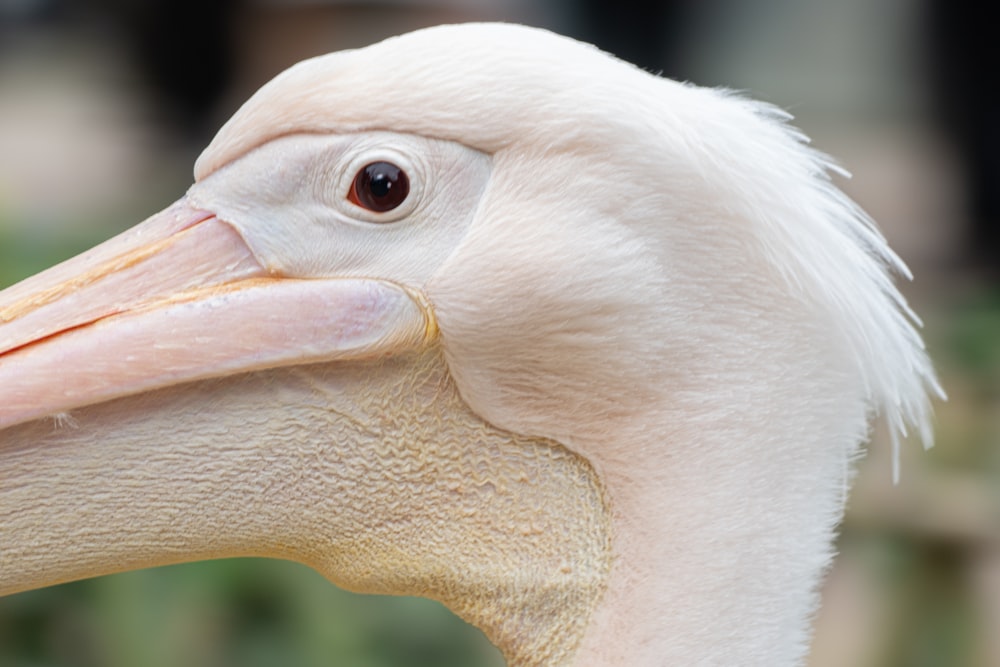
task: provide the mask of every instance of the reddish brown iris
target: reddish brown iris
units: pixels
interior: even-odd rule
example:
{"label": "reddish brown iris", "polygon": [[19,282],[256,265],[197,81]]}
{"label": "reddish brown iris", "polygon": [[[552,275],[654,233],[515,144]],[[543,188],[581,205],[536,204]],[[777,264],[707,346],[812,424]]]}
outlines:
{"label": "reddish brown iris", "polygon": [[348,194],[349,201],[370,211],[380,213],[395,209],[404,202],[409,192],[409,181],[404,171],[390,162],[378,161],[367,165],[360,170],[355,177]]}

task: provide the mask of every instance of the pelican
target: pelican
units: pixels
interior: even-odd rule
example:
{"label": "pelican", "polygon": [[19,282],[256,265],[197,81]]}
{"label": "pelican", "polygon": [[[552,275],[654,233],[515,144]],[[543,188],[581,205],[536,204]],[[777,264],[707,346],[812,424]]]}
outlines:
{"label": "pelican", "polygon": [[831,161],[806,146],[783,112],[732,93],[661,79],[581,43],[534,28],[476,23],[432,28],[299,63],[264,86],[225,124],[195,164],[195,183],[176,203],[116,238],[1,292],[0,318],[0,594],[113,572],[192,560],[251,555],[300,560],[348,590],[430,596],[483,630],[512,666],[801,665],[855,459],[877,415],[897,437],[914,427],[930,443],[930,395],[941,393],[909,309],[892,280],[908,271],[860,209],[830,182]]}

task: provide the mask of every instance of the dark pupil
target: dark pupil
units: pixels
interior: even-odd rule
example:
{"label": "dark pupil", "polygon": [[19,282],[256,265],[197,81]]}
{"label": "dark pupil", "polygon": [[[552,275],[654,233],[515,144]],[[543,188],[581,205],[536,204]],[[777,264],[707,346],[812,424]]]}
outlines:
{"label": "dark pupil", "polygon": [[369,189],[373,197],[380,198],[386,197],[392,189],[393,185],[393,181],[386,173],[377,173],[370,178]]}
{"label": "dark pupil", "polygon": [[406,198],[408,194],[408,179],[405,173],[397,166],[388,162],[375,162],[364,167],[356,177],[354,186],[357,203],[370,210],[377,212],[385,212],[398,207]]}

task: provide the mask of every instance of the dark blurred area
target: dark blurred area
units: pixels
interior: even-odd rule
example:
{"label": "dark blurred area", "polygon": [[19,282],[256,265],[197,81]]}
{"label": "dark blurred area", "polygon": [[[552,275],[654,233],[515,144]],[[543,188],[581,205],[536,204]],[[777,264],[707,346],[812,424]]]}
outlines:
{"label": "dark blurred area", "polygon": [[958,151],[966,176],[968,203],[965,210],[969,223],[965,250],[968,260],[977,264],[995,279],[1000,278],[1000,122],[1000,94],[992,84],[1000,67],[1000,48],[996,41],[994,16],[985,5],[967,0],[928,0],[925,21],[929,47],[927,57],[928,74],[933,88],[935,118],[953,141]]}
{"label": "dark blurred area", "polygon": [[[902,485],[892,487],[887,446],[879,436],[861,467],[818,623],[811,666],[987,667],[1000,665],[1000,423],[1000,103],[993,85],[1000,60],[990,5],[963,0],[843,0],[719,0],[660,2],[473,0],[354,2],[299,0],[0,0],[0,287],[39,270],[157,211],[188,187],[193,160],[219,126],[255,88],[301,58],[368,43],[422,26],[469,20],[506,20],[546,27],[591,42],[650,71],[699,84],[732,87],[790,110],[807,134],[855,174],[840,184],[870,212],[917,277],[904,291],[927,321],[926,335],[951,401],[938,407],[938,445],[928,453],[905,447]],[[432,602],[350,595],[302,567],[277,562],[225,561],[119,575],[0,599],[0,666],[273,665],[429,666],[502,664],[480,634]]]}
{"label": "dark blurred area", "polygon": [[141,78],[149,83],[156,100],[167,109],[174,123],[182,128],[196,141],[215,131],[208,124],[228,88],[232,85],[236,45],[234,20],[240,8],[239,0],[213,0],[206,2],[191,0],[146,0],[139,2],[124,0],[95,1],[106,20],[114,23],[116,32],[122,35],[127,56],[134,62]]}

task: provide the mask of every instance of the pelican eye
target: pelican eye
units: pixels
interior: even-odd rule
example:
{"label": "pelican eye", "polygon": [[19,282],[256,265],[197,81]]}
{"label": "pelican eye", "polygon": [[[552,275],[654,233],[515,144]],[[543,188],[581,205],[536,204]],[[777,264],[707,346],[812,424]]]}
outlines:
{"label": "pelican eye", "polygon": [[406,199],[409,193],[409,180],[405,172],[395,164],[385,161],[377,161],[362,167],[355,176],[347,197],[350,202],[372,212],[380,213],[390,211],[400,206]]}

